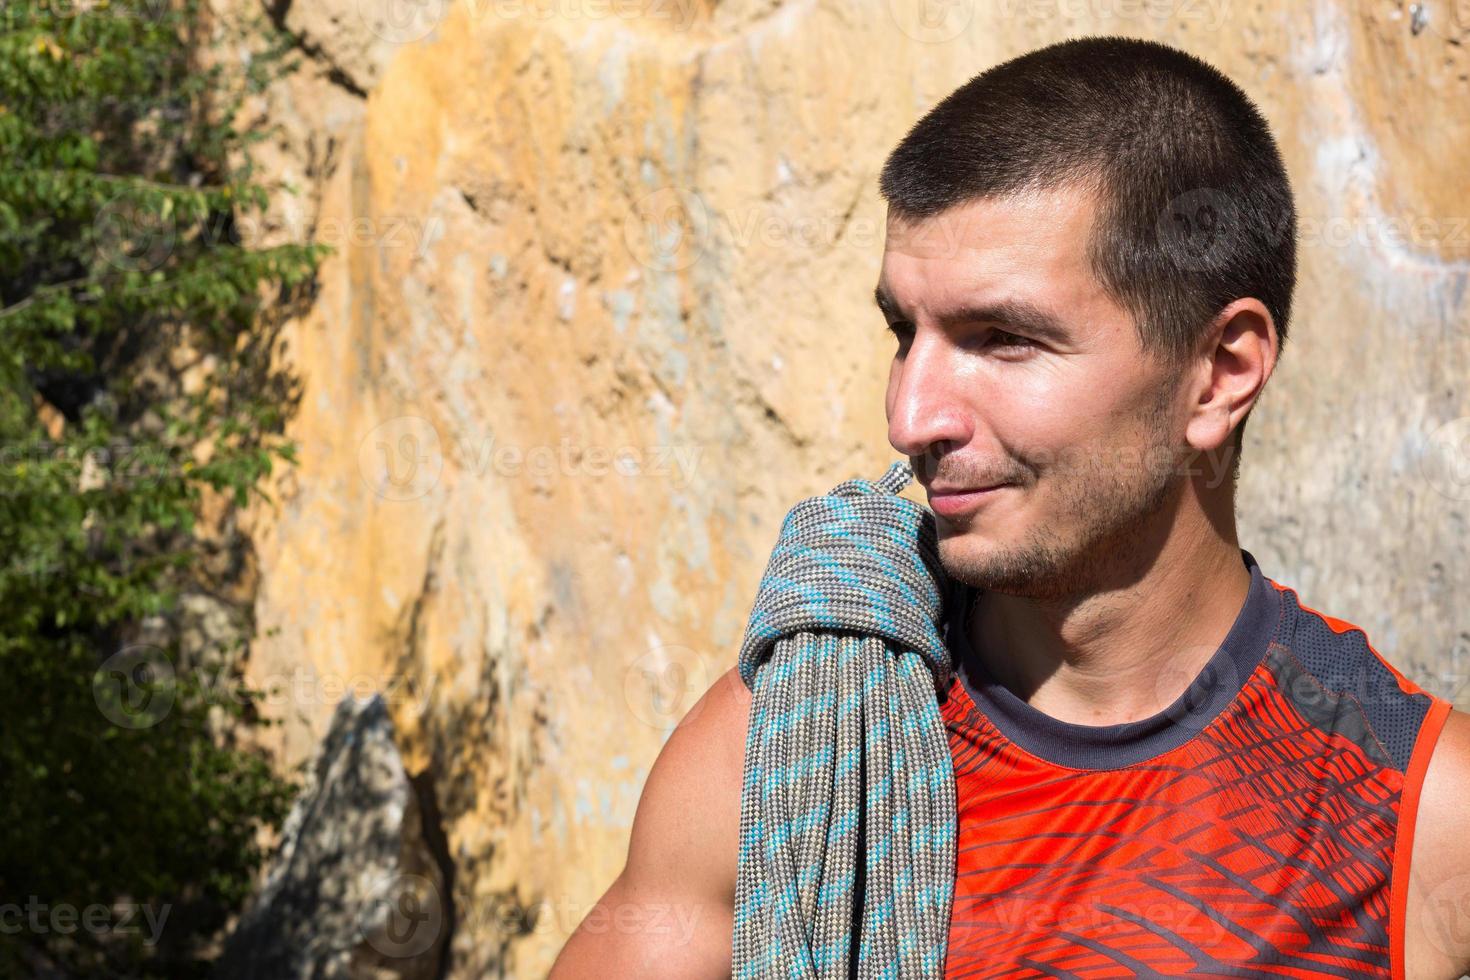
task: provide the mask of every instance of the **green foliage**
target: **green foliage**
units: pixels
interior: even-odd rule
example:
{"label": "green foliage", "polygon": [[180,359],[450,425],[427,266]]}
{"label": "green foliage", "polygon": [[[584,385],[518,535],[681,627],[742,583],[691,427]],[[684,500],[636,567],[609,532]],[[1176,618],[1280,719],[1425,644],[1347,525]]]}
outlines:
{"label": "green foliage", "polygon": [[[296,244],[256,250],[241,244],[240,221],[268,205],[268,191],[253,181],[247,146],[267,134],[235,129],[242,101],[287,69],[291,39],[255,24],[247,36],[262,39],[241,68],[202,63],[200,0],[6,0],[0,8],[0,701],[0,917],[0,948],[0,976],[31,972],[48,963],[90,976],[181,976],[204,969],[196,950],[239,908],[261,859],[258,829],[280,825],[291,788],[231,736],[254,722],[251,697],[199,658],[179,649],[130,645],[145,617],[174,613],[181,590],[199,582],[203,548],[195,533],[207,492],[245,505],[278,460],[291,461],[293,446],[279,436],[291,393],[272,365],[269,313],[309,290],[324,246]],[[155,946],[139,906],[166,917]],[[235,721],[210,727],[211,704]]]}

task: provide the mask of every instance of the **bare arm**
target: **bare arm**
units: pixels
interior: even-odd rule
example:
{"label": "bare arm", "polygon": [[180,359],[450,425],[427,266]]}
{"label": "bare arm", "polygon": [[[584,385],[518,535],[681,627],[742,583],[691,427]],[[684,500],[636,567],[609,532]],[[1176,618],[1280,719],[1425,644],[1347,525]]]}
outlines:
{"label": "bare arm", "polygon": [[610,977],[671,978],[723,978],[730,977],[734,898],[739,836],[740,791],[751,694],[733,667],[712,684],[670,735],[649,773],[635,815],[625,868],[568,940],[552,969],[548,980],[605,980]]}
{"label": "bare arm", "polygon": [[1404,931],[1406,980],[1453,980],[1470,974],[1470,848],[1465,847],[1470,834],[1470,813],[1464,804],[1470,792],[1470,714],[1452,709],[1430,758],[1419,800],[1412,849]]}

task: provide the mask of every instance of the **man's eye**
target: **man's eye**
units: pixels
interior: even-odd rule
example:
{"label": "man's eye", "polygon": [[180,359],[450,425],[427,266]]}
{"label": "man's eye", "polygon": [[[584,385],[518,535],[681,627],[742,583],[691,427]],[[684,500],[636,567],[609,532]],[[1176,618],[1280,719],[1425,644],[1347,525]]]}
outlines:
{"label": "man's eye", "polygon": [[[991,329],[985,335],[983,346],[996,346],[1006,348],[1023,348],[1034,345],[1030,338],[1003,330]],[[913,339],[914,329],[912,324],[902,321],[895,321],[887,323],[887,330],[902,344]]]}
{"label": "man's eye", "polygon": [[989,339],[998,341],[1000,346],[1022,346],[1029,345],[1031,342],[1029,338],[1000,330],[993,330],[989,335]]}

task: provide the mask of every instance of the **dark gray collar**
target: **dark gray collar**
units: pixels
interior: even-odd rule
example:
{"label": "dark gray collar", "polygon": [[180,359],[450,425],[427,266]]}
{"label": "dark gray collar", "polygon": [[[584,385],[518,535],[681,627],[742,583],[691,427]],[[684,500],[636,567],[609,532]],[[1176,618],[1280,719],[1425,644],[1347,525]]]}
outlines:
{"label": "dark gray collar", "polygon": [[1281,600],[1278,590],[1266,580],[1252,554],[1241,548],[1242,559],[1252,574],[1246,601],[1220,647],[1177,701],[1149,718],[1121,724],[1101,726],[1081,725],[1058,720],[1025,702],[984,670],[961,625],[978,591],[966,586],[946,622],[946,637],[962,684],[977,707],[1007,738],[1034,755],[1058,765],[1082,769],[1112,769],[1143,761],[1182,745],[1197,734],[1233,701],[1266,653],[1281,618]]}

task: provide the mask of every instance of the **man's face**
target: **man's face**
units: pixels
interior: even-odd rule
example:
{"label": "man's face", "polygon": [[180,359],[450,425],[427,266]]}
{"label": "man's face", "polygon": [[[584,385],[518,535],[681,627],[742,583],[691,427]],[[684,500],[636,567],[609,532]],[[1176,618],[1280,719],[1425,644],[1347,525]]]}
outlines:
{"label": "man's face", "polygon": [[[917,223],[890,221],[877,294],[899,338],[885,397],[890,444],[909,457],[936,513],[942,563],[952,577],[983,589],[1057,601],[1089,593],[1104,580],[1110,568],[1126,567],[1162,542],[1181,482],[1176,475],[1186,445],[1178,373],[1143,355],[1131,315],[1106,295],[1087,264],[1086,247],[1096,205],[1085,190],[1072,187],[968,203]],[[935,491],[993,486],[1004,485],[981,495],[947,497]]]}

